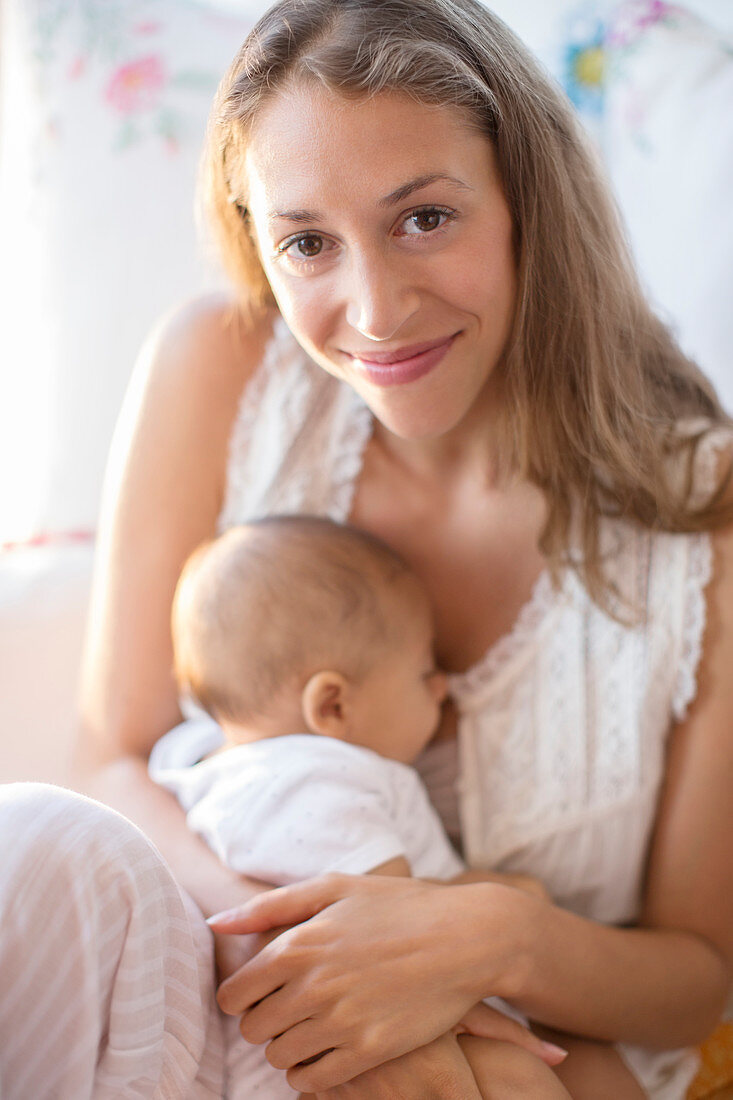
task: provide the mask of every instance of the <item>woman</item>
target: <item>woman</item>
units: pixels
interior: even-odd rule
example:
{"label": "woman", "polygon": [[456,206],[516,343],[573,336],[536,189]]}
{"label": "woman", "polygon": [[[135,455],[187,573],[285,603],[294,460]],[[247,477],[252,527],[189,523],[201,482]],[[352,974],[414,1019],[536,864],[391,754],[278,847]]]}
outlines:
{"label": "woman", "polygon": [[[733,544],[725,419],[710,388],[645,304],[595,164],[562,98],[502,23],[472,0],[284,0],[259,22],[222,84],[208,136],[207,198],[238,292],[237,301],[195,303],[160,327],[148,346],[125,410],[111,470],[84,685],[85,755],[99,795],[151,835],[205,915],[237,906],[252,894],[185,831],[180,812],[146,779],[144,759],[157,737],[180,718],[170,670],[169,608],[179,568],[194,544],[255,512],[306,511],[347,518],[393,545],[425,580],[437,611],[439,658],[452,677],[457,709],[423,763],[426,781],[451,833],[459,831],[453,782],[459,727],[463,842],[469,862],[536,875],[549,887],[555,906],[502,886],[443,887],[413,882],[332,878],[265,895],[216,924],[224,1010],[243,1014],[242,1029],[303,1090],[339,1097],[471,1095],[453,1026],[483,995],[501,994],[547,1029],[616,1043],[649,1096],[682,1097],[695,1065],[683,1051],[711,1031],[726,1004],[733,953],[729,857],[733,622]],[[253,946],[224,934],[294,925],[239,970]],[[573,1093],[571,1057],[563,1071]]]}

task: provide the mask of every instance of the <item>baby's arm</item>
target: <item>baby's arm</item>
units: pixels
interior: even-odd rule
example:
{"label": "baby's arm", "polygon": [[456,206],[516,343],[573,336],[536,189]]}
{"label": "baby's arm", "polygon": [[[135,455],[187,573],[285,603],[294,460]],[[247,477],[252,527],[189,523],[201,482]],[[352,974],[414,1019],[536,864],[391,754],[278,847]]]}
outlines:
{"label": "baby's arm", "polygon": [[542,1029],[541,1033],[551,1041],[559,1043],[568,1051],[568,1058],[554,1070],[574,1100],[645,1100],[647,1094],[626,1066],[618,1053],[611,1044],[590,1040]]}
{"label": "baby's arm", "polygon": [[[550,901],[550,895],[542,883],[537,879],[529,875],[514,873],[496,873],[483,870],[469,869],[447,879],[426,878],[423,880],[438,884],[455,885],[479,882],[489,882],[507,885]],[[372,870],[369,874],[411,876],[411,871],[407,862],[403,857],[397,857]]]}
{"label": "baby's arm", "polygon": [[611,1045],[579,1039],[560,1037],[570,1053],[566,1061],[552,1069],[515,1044],[461,1035],[459,1042],[473,1073],[484,1100],[496,1100],[515,1096],[538,1097],[548,1100],[570,1097],[574,1100],[645,1100],[646,1094]]}

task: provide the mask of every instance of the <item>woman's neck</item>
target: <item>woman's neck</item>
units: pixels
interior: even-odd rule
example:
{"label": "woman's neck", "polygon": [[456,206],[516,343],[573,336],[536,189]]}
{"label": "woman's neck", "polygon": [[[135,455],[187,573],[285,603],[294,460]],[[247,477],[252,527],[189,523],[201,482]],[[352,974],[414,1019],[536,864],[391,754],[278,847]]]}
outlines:
{"label": "woman's neck", "polygon": [[387,457],[420,481],[434,484],[436,488],[453,486],[458,482],[472,482],[477,490],[492,490],[499,487],[501,465],[499,452],[499,415],[497,405],[484,401],[476,404],[459,424],[439,436],[416,439],[404,439],[391,432],[379,422],[375,423],[374,438]]}

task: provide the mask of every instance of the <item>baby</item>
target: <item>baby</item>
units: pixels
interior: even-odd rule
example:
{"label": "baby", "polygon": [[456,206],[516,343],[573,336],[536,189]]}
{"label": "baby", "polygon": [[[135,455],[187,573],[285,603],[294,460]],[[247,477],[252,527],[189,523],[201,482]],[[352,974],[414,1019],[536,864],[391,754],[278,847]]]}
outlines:
{"label": "baby", "polygon": [[[318,517],[272,517],[233,529],[196,550],[183,569],[174,600],[172,622],[175,669],[179,687],[212,717],[183,723],[160,740],[149,758],[152,777],[177,795],[191,828],[203,837],[225,863],[245,875],[280,886],[326,872],[396,874],[451,881],[473,879],[450,844],[417,773],[410,766],[436,731],[446,690],[446,677],[434,667],[432,610],[421,582],[395,553],[372,536]],[[270,1067],[262,1049],[244,1042],[230,1019],[228,1097],[288,1100],[293,1094],[282,1071]],[[573,1056],[575,1074],[614,1083],[607,1095],[630,1100],[643,1096],[613,1051],[586,1042]],[[501,1073],[489,1041],[474,1039],[464,1046],[481,1089],[482,1075],[495,1091]],[[569,1096],[554,1073],[537,1059],[530,1095],[538,1099]],[[484,878],[528,885],[520,879],[486,874]],[[572,1096],[601,1096],[599,1092],[579,1087]]]}

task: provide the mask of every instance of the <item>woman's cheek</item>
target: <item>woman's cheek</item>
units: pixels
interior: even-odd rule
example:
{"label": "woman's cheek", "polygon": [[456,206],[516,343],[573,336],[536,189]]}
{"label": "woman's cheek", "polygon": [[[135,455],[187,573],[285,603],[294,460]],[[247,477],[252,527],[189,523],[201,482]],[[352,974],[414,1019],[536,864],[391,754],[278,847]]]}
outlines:
{"label": "woman's cheek", "polygon": [[325,346],[329,330],[329,321],[333,308],[333,300],[325,281],[318,280],[319,284],[305,276],[300,278],[287,279],[279,278],[270,284],[282,316],[295,337],[312,350],[319,350]]}

